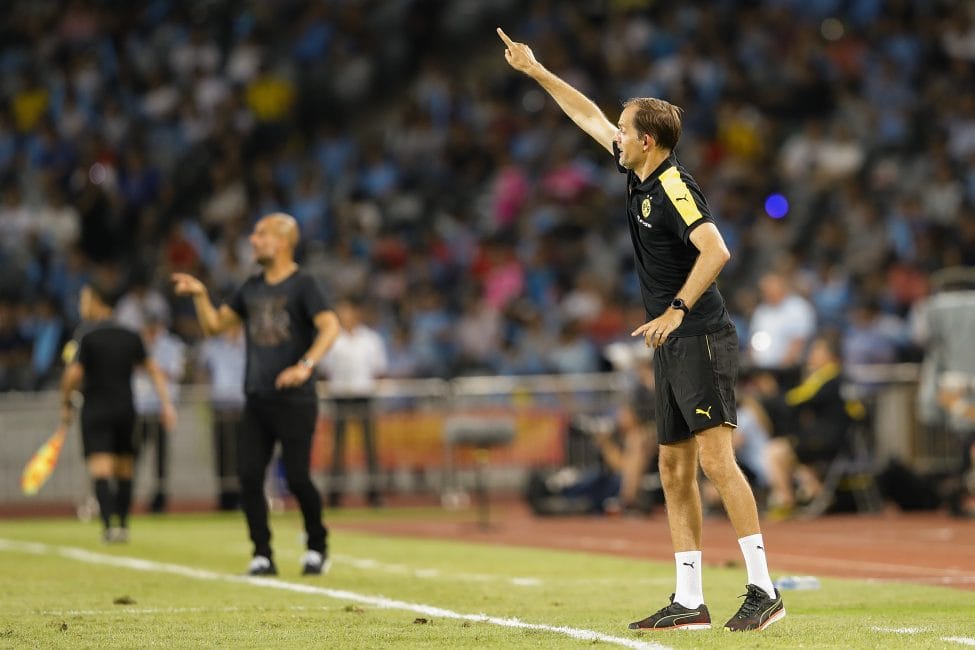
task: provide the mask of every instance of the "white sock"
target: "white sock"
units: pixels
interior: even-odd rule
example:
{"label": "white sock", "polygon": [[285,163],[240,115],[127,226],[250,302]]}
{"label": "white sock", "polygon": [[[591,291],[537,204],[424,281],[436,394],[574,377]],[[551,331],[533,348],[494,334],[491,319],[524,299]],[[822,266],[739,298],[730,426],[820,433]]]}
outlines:
{"label": "white sock", "polygon": [[704,603],[703,595],[701,563],[702,551],[696,551],[675,552],[676,572],[676,587],[674,601],[689,609],[693,609]]}
{"label": "white sock", "polygon": [[759,533],[738,539],[743,555],[746,566],[748,583],[762,588],[770,597],[775,598],[774,586],[771,580],[767,564],[763,536]]}

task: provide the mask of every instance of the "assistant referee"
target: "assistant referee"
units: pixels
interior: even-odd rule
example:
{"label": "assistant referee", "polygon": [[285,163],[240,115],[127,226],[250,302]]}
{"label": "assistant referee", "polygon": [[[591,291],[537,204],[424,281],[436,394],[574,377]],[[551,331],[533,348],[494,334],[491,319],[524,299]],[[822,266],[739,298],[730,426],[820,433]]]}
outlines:
{"label": "assistant referee", "polygon": [[163,373],[152,359],[148,357],[141,336],[111,320],[113,308],[120,293],[96,283],[89,283],[80,291],[79,310],[84,322],[65,351],[67,365],[61,383],[62,405],[62,426],[70,426],[73,414],[72,393],[80,389],[84,399],[81,415],[82,444],[88,471],[93,483],[103,525],[103,540],[108,543],[128,542],[128,517],[131,505],[134,461],[138,450],[135,433],[135,410],[132,389],[133,375],[137,369],[145,369],[161,402],[160,420],[169,431],[174,430],[176,417]]}

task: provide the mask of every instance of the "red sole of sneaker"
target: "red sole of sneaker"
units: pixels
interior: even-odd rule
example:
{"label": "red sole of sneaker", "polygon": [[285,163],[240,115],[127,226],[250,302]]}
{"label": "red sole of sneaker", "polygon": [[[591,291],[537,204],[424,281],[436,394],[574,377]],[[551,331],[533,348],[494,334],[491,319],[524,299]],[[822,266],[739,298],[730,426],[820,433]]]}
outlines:
{"label": "red sole of sneaker", "polygon": [[786,611],[784,608],[772,616],[763,624],[757,628],[757,631],[761,631],[765,629],[772,624],[780,620],[786,616]]}

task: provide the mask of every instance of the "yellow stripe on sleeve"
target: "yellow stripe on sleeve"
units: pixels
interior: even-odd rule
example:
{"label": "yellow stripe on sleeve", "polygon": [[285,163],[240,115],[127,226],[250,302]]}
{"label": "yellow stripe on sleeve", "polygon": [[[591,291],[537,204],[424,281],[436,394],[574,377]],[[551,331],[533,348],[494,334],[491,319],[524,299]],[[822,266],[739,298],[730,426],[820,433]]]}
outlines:
{"label": "yellow stripe on sleeve", "polygon": [[703,217],[690,190],[681,178],[677,167],[671,167],[660,175],[660,181],[668,197],[686,224],[691,225]]}
{"label": "yellow stripe on sleeve", "polygon": [[61,356],[63,364],[68,365],[74,361],[79,347],[77,341],[71,340],[64,345]]}

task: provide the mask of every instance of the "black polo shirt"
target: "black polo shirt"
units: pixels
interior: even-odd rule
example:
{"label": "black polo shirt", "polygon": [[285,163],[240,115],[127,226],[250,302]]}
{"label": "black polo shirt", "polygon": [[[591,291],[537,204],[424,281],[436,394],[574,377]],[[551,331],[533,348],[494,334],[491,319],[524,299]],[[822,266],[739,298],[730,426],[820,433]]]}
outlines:
{"label": "black polo shirt", "polygon": [[81,365],[84,371],[81,391],[84,397],[83,415],[125,413],[134,411],[131,383],[134,370],[146,361],[147,354],[141,337],[137,333],[110,321],[83,324],[78,330],[73,340],[77,342],[75,354],[66,354]]}
{"label": "black polo shirt", "polygon": [[[707,203],[697,183],[683,168],[673,154],[642,182],[637,175],[619,165],[619,150],[614,142],[614,156],[619,172],[627,174],[627,217],[644,305],[649,320],[659,317],[669,306],[685,282],[700,252],[690,241],[691,231],[703,224],[713,222]],[[671,336],[695,336],[717,331],[731,322],[723,298],[713,282],[701,296]]]}
{"label": "black polo shirt", "polygon": [[267,284],[262,273],[252,276],[236,291],[227,304],[246,324],[246,349],[245,393],[249,395],[288,395],[314,398],[314,386],[310,379],[301,386],[280,391],[275,386],[275,380],[282,370],[297,363],[311,346],[318,333],[313,319],[319,313],[328,310],[327,304],[313,278],[305,272],[299,270],[277,284]]}

